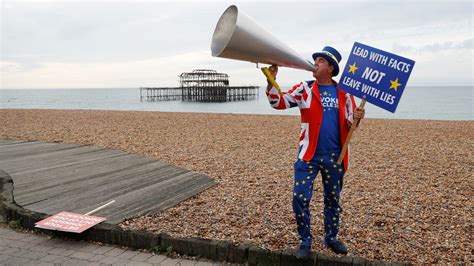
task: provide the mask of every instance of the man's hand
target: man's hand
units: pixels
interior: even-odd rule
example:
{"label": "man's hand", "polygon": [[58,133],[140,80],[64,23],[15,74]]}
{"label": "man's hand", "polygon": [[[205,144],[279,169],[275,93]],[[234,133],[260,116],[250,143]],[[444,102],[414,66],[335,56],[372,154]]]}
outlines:
{"label": "man's hand", "polygon": [[278,72],[278,67],[277,65],[273,65],[269,67],[269,70],[272,75],[275,80]]}
{"label": "man's hand", "polygon": [[360,107],[357,107],[353,114],[354,121],[356,119],[358,119],[360,120],[364,118],[365,114],[365,109]]}
{"label": "man's hand", "polygon": [[[271,65],[273,66],[269,67],[269,70],[275,80],[276,80],[276,78],[278,71],[278,66],[276,65]],[[273,86],[267,78],[267,83],[268,83],[267,87],[267,91],[269,91]]]}

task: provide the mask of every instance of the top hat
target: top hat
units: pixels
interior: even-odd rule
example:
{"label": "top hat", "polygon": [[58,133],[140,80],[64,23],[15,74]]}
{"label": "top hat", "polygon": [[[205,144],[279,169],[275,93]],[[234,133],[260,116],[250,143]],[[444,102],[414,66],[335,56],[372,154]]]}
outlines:
{"label": "top hat", "polygon": [[328,46],[324,47],[322,52],[317,52],[312,55],[314,61],[318,57],[322,57],[326,59],[334,68],[333,73],[332,71],[332,76],[337,76],[339,72],[339,65],[338,65],[342,58],[340,54],[337,50],[332,47]]}

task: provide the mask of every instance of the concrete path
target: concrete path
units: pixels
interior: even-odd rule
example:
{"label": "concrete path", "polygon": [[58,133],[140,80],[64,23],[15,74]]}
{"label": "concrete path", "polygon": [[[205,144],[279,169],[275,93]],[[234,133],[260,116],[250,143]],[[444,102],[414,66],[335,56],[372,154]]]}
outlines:
{"label": "concrete path", "polygon": [[114,199],[115,203],[101,210],[93,215],[107,218],[107,223],[117,224],[126,219],[147,214],[155,214],[203,191],[217,183],[207,176],[174,166],[142,156],[128,154],[124,152],[87,145],[0,140],[0,167],[10,175],[14,182],[14,198],[18,205],[30,210],[51,215],[64,211],[79,213],[86,213]]}
{"label": "concrete path", "polygon": [[82,241],[68,240],[61,239],[15,231],[7,227],[3,224],[0,224],[0,265],[96,265],[161,265],[165,266],[178,265],[195,265],[199,266],[230,265],[209,261],[200,261],[180,259],[175,259],[162,255],[153,255],[152,253],[135,251],[125,248],[116,247],[111,245],[95,244]]}

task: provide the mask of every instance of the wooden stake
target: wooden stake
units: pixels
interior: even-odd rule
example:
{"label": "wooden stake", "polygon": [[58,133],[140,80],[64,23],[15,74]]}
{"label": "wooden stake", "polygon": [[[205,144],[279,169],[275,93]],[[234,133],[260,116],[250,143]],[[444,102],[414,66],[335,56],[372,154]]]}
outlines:
{"label": "wooden stake", "polygon": [[83,215],[90,215],[102,209],[111,204],[115,202],[115,200],[113,200],[109,202],[89,212]]}
{"label": "wooden stake", "polygon": [[[344,154],[345,154],[349,144],[351,138],[354,131],[358,125],[360,120],[361,119],[355,119],[351,126],[351,127],[348,133],[347,137],[340,154],[338,159],[337,164],[341,164],[344,158]],[[364,96],[361,102],[359,107],[362,108],[365,106],[366,101],[366,97]]]}

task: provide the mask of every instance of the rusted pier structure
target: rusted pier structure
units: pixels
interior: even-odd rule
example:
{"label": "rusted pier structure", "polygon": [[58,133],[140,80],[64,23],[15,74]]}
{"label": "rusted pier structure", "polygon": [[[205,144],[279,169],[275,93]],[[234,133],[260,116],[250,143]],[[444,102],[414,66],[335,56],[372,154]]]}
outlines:
{"label": "rusted pier structure", "polygon": [[141,87],[140,90],[140,101],[163,101],[176,100],[180,100],[181,98],[182,92],[181,94],[182,89],[179,87],[173,87],[155,88],[151,88]]}
{"label": "rusted pier structure", "polygon": [[188,73],[183,73],[179,75],[180,81],[180,87],[165,87],[161,88],[153,87],[140,87],[140,101],[155,101],[178,100],[187,101],[210,102],[242,101],[255,99],[258,98],[258,86],[229,86],[229,76],[224,73],[218,73],[217,71],[213,70],[198,69]]}

